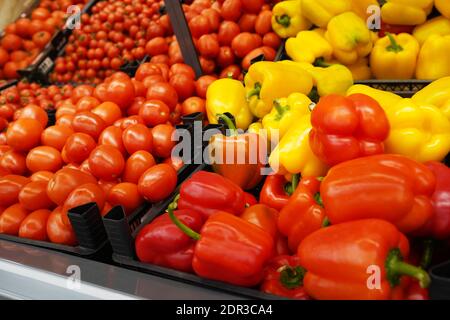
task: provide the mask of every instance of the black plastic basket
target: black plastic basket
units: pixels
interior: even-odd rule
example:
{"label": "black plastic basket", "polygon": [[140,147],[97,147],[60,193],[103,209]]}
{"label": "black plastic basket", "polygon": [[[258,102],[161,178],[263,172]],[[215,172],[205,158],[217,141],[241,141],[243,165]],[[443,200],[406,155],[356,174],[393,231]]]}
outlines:
{"label": "black plastic basket", "polygon": [[16,80],[13,80],[7,81],[0,85],[0,92],[1,92],[6,89],[11,87],[17,85],[18,81],[18,80],[14,79]]}
{"label": "black plastic basket", "polygon": [[49,242],[22,238],[15,236],[4,234],[0,234],[0,239],[37,247],[49,249],[74,255],[86,257],[106,257],[111,251],[107,235],[101,219],[100,213],[96,203],[89,203],[69,210],[68,215],[78,242],[77,246],[62,245]]}
{"label": "black plastic basket", "polygon": [[434,267],[430,271],[431,280],[430,293],[430,298],[433,300],[450,300],[450,261],[443,263]]}

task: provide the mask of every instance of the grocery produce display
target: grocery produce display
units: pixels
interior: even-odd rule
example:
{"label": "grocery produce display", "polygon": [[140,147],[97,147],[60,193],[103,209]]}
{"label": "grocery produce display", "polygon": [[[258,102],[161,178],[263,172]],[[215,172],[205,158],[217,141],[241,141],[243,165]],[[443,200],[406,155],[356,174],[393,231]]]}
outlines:
{"label": "grocery produce display", "polygon": [[[450,8],[446,1],[355,0],[349,1],[295,0],[195,0],[170,3],[180,6],[181,17],[166,8],[165,0],[99,0],[89,2],[90,10],[80,15],[80,27],[65,34],[68,42],[56,58],[48,56],[54,66],[50,73],[41,73],[39,83],[23,79],[0,82],[0,239],[81,255],[79,247],[89,247],[89,239],[100,238],[90,249],[103,253],[101,260],[150,274],[255,299],[342,300],[427,300],[441,295],[442,278],[432,276],[435,267],[450,259],[450,60]],[[20,78],[16,71],[30,64],[64,22],[67,7],[75,3],[81,7],[89,1],[42,1],[29,18],[21,18],[6,28],[0,47],[0,79]],[[180,44],[191,40],[202,72],[201,76],[188,63]],[[185,19],[191,38],[180,41],[170,20]],[[389,84],[384,90],[377,86],[382,80]],[[102,246],[108,241],[112,252]],[[31,72],[42,72],[38,65]]]}

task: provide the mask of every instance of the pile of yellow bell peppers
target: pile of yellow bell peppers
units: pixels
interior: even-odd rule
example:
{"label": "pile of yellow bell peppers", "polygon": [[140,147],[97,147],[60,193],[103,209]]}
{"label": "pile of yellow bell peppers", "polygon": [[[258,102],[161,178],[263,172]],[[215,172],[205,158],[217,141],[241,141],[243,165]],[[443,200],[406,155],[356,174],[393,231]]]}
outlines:
{"label": "pile of yellow bell peppers", "polygon": [[[433,80],[450,75],[450,0],[385,0],[380,8],[378,0],[288,0],[280,2],[273,7],[272,28],[279,36],[287,39],[285,46],[287,54],[293,61],[314,64],[319,59],[329,64],[342,64],[350,70],[354,80],[383,79],[422,79]],[[379,38],[378,33],[369,30],[372,20],[377,18],[378,13],[383,23],[398,26],[411,26],[412,33],[388,34],[383,32],[383,37]],[[434,6],[442,15],[428,20],[427,19]]]}

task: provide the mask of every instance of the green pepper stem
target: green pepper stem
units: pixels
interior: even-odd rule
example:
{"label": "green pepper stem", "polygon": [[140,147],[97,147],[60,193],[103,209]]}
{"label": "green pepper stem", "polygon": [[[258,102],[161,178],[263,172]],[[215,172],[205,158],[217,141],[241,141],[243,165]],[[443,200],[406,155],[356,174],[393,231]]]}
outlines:
{"label": "green pepper stem", "polygon": [[313,65],[317,67],[327,68],[333,65],[334,64],[327,63],[323,57],[319,57],[321,58],[318,58],[314,61]]}
{"label": "green pepper stem", "polygon": [[195,240],[200,240],[201,236],[201,235],[190,228],[184,224],[175,216],[174,211],[177,207],[177,202],[179,198],[179,195],[177,195],[172,203],[170,203],[167,209],[168,214],[173,223],[184,233],[191,238]]}
{"label": "green pepper stem", "polygon": [[274,100],[274,107],[276,110],[279,116],[282,116],[284,114],[284,110],[282,106],[281,105],[278,100]]}
{"label": "green pepper stem", "polygon": [[259,98],[260,94],[260,92],[262,88],[261,84],[258,81],[256,84],[255,82],[253,89],[252,89],[248,92],[246,96],[246,97],[248,101],[251,97],[256,96]]}
{"label": "green pepper stem", "polygon": [[419,267],[409,264],[403,261],[402,261],[401,251],[397,248],[390,251],[386,260],[386,267],[388,279],[392,287],[400,284],[400,275],[406,275],[414,278],[418,280],[419,284],[422,288],[427,288],[429,285],[431,280],[427,272]]}
{"label": "green pepper stem", "polygon": [[305,269],[299,266],[294,267],[287,265],[284,266],[277,270],[280,274],[279,282],[286,288],[289,289],[294,289],[299,287],[303,285],[303,279],[305,275],[306,271]]}
{"label": "green pepper stem", "polygon": [[387,37],[389,38],[390,44],[387,48],[387,51],[389,51],[397,53],[403,51],[403,47],[398,44],[394,37],[391,33],[386,33]]}
{"label": "green pepper stem", "polygon": [[324,207],[323,202],[323,201],[319,192],[318,192],[314,195],[314,199],[319,206]]}
{"label": "green pepper stem", "polygon": [[322,223],[321,227],[323,228],[327,227],[331,225],[331,223],[328,217],[325,217],[322,222]]}
{"label": "green pepper stem", "polygon": [[300,174],[295,174],[292,176],[292,180],[291,182],[286,184],[284,188],[286,193],[290,196],[293,194],[297,187],[299,183],[300,178]]}
{"label": "green pepper stem", "polygon": [[223,114],[218,114],[216,115],[218,120],[222,120],[226,125],[230,132],[231,137],[232,136],[236,136],[238,134],[237,129],[235,125],[231,119],[227,115]]}
{"label": "green pepper stem", "polygon": [[290,23],[291,18],[287,15],[285,14],[281,16],[276,16],[275,18],[276,22],[286,28],[290,26],[291,22]]}
{"label": "green pepper stem", "polygon": [[425,270],[428,269],[431,264],[433,254],[434,250],[434,246],[435,244],[433,239],[425,239],[423,242],[424,249],[421,260],[420,265],[421,268]]}

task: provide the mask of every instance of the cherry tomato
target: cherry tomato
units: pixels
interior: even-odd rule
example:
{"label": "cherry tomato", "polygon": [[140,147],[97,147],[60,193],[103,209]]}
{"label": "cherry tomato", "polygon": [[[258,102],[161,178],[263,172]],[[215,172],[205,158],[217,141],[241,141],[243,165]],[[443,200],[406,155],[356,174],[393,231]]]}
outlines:
{"label": "cherry tomato", "polygon": [[11,174],[21,175],[25,175],[26,171],[27,173],[26,159],[24,154],[20,152],[18,152],[14,150],[10,150],[6,152],[0,158],[0,168],[4,169],[6,171]]}
{"label": "cherry tomato", "polygon": [[221,15],[224,20],[237,21],[239,18],[241,14],[242,10],[242,4],[241,0],[225,0],[222,5]]}
{"label": "cherry tomato", "polygon": [[231,47],[225,46],[220,48],[219,53],[217,58],[217,62],[220,67],[224,68],[230,65],[234,64],[235,60],[235,56]]}
{"label": "cherry tomato", "polygon": [[172,65],[171,66],[169,72],[169,77],[171,77],[178,74],[185,74],[189,76],[190,78],[195,79],[196,77],[195,73],[192,67],[183,63],[176,63]]}
{"label": "cherry tomato", "polygon": [[221,19],[220,14],[217,10],[210,8],[206,8],[208,9],[204,9],[201,13],[201,15],[207,18],[209,25],[209,30],[212,32],[216,32],[218,29],[219,28]]}
{"label": "cherry tomato", "polygon": [[166,158],[170,156],[172,150],[177,142],[172,140],[172,135],[175,129],[172,125],[168,124],[161,124],[154,127],[151,132],[153,140],[153,152],[157,157]]}
{"label": "cherry tomato", "polygon": [[273,47],[271,48],[277,49],[279,48],[281,44],[281,40],[279,36],[275,33],[274,32],[270,32],[266,34],[265,34],[263,38],[263,45],[266,46]]}
{"label": "cherry tomato", "polygon": [[136,184],[127,182],[117,184],[111,188],[108,195],[107,200],[112,206],[121,205],[124,207],[126,215],[129,215],[135,210],[142,204],[144,200],[138,191],[138,188]]}
{"label": "cherry tomato", "polygon": [[51,210],[41,209],[30,213],[21,223],[18,234],[22,238],[26,238],[35,240],[46,241],[47,239],[47,222],[51,212]]}
{"label": "cherry tomato", "polygon": [[199,60],[202,70],[204,74],[213,74],[216,67],[215,62],[213,59],[208,59],[202,56],[200,56]]}
{"label": "cherry tomato", "polygon": [[56,125],[49,127],[44,130],[41,135],[41,143],[45,146],[49,146],[61,151],[65,144],[67,140],[74,132],[72,128],[68,126],[62,125]]}
{"label": "cherry tomato", "polygon": [[91,151],[95,149],[96,145],[95,141],[92,137],[87,134],[83,133],[74,133],[68,138],[66,143],[63,149],[66,157],[69,162],[79,164],[89,157]]}
{"label": "cherry tomato", "polygon": [[84,96],[79,99],[75,107],[77,112],[90,111],[94,108],[98,106],[100,103],[101,102],[97,99],[93,97],[89,96]]}
{"label": "cherry tomato", "polygon": [[145,97],[147,90],[145,89],[148,89],[144,86],[143,82],[136,80],[133,77],[132,82],[135,90],[135,94],[136,98],[141,97]]}
{"label": "cherry tomato", "polygon": [[193,37],[198,38],[205,34],[209,33],[210,31],[210,26],[208,18],[202,15],[197,15],[190,20],[188,24],[190,30]]}
{"label": "cherry tomato", "polygon": [[217,79],[215,76],[207,75],[206,76],[202,76],[197,79],[196,84],[196,92],[198,97],[205,99],[206,97],[206,92],[209,85]]}
{"label": "cherry tomato", "polygon": [[105,195],[101,187],[96,183],[88,183],[79,186],[72,191],[67,197],[64,203],[62,211],[63,215],[62,220],[66,225],[70,225],[70,222],[68,218],[67,213],[72,209],[79,206],[92,202],[96,203],[100,211],[102,210],[106,199]]}
{"label": "cherry tomato", "polygon": [[188,75],[184,73],[180,74],[178,74],[171,77],[170,81],[170,85],[175,89],[180,100],[181,101],[186,99],[190,97],[194,94],[195,90],[195,80]]}
{"label": "cherry tomato", "polygon": [[88,85],[79,85],[73,89],[71,99],[74,104],[76,104],[81,97],[88,96],[92,96],[94,92],[94,88],[92,86]]}
{"label": "cherry tomato", "polygon": [[168,106],[163,102],[159,100],[148,100],[143,103],[139,110],[139,115],[143,120],[145,125],[149,127],[153,127],[159,124],[165,123],[169,120],[170,110]]}
{"label": "cherry tomato", "polygon": [[241,32],[254,32],[255,28],[255,24],[257,19],[257,15],[255,14],[244,13],[239,20],[239,25]]}
{"label": "cherry tomato", "polygon": [[88,112],[82,112],[75,115],[72,122],[72,127],[75,132],[79,132],[88,134],[96,140],[97,140],[102,131],[105,129],[106,125],[105,121],[99,116],[91,112],[87,111]]}
{"label": "cherry tomato", "polygon": [[25,118],[23,119],[19,119],[12,123],[8,128],[6,132],[7,144],[17,151],[27,151],[33,148],[39,144],[41,135],[43,128],[39,121],[32,119]]}
{"label": "cherry tomato", "polygon": [[95,148],[91,153],[89,157],[89,167],[93,175],[99,179],[110,180],[114,180],[120,176],[125,166],[125,162],[124,158],[122,154],[118,149],[108,145],[102,145]]}
{"label": "cherry tomato", "polygon": [[152,147],[152,135],[151,131],[145,125],[141,124],[137,124],[130,126],[124,130],[122,137],[123,143],[128,154],[132,154],[137,151],[141,150],[150,151],[151,153]]}
{"label": "cherry tomato", "polygon": [[147,200],[151,202],[157,202],[162,200],[168,197],[174,190],[176,186],[177,182],[177,174],[175,170],[170,165],[163,163],[154,166],[145,171],[139,180],[138,185],[138,190],[141,195]]}
{"label": "cherry tomato", "polygon": [[127,129],[130,126],[137,124],[142,124],[144,123],[142,119],[139,115],[135,115],[133,116],[128,116],[130,117],[120,119],[114,123],[114,126],[120,127],[123,130]]}
{"label": "cherry tomato", "polygon": [[147,42],[147,43],[145,47],[145,50],[148,55],[153,56],[162,54],[166,54],[168,51],[169,47],[164,37],[156,37]]}
{"label": "cherry tomato", "polygon": [[51,242],[56,243],[67,245],[74,245],[77,243],[75,234],[71,226],[64,223],[62,219],[63,215],[62,207],[58,207],[52,211],[48,218],[46,229],[48,237]]}
{"label": "cherry tomato", "polygon": [[76,188],[81,185],[89,183],[96,183],[96,179],[91,175],[87,173],[81,171],[77,169],[69,168],[63,168],[57,172],[49,182],[47,188],[47,195],[52,201],[58,205],[63,205],[68,195]]}
{"label": "cherry tomato", "polygon": [[260,36],[256,34],[252,34],[248,32],[242,32],[234,38],[231,44],[231,46],[236,56],[240,58],[244,58],[248,53],[257,48],[261,46],[262,42],[262,40]]}
{"label": "cherry tomato", "polygon": [[246,0],[242,1],[241,0],[242,5],[242,9],[246,12],[252,13],[256,13],[260,12],[262,8],[265,3],[265,0],[251,0],[244,1]]}
{"label": "cherry tomato", "polygon": [[46,112],[41,108],[35,105],[31,104],[20,110],[21,111],[21,115],[20,113],[19,119],[27,118],[29,119],[33,119],[37,120],[41,124],[42,128],[45,128],[47,124],[48,120],[48,116]]}
{"label": "cherry tomato", "polygon": [[206,58],[214,58],[219,54],[220,46],[216,36],[214,36],[210,34],[205,34],[200,37],[197,43],[197,47],[201,55]]}
{"label": "cherry tomato", "polygon": [[267,61],[272,61],[274,60],[276,55],[276,51],[272,48],[271,47],[263,46],[264,47],[257,48],[251,51],[246,55],[242,61],[242,68],[247,71],[251,64],[251,61],[257,57],[264,55],[264,60]]}
{"label": "cherry tomato", "polygon": [[223,69],[220,75],[220,78],[231,78],[237,80],[241,77],[241,70],[239,66],[235,65],[231,65]]}
{"label": "cherry tomato", "polygon": [[121,109],[125,109],[130,106],[135,96],[134,87],[132,82],[130,78],[125,74],[121,72],[116,72],[114,75],[107,79],[101,84],[96,87],[93,95],[103,102],[108,101],[113,102],[118,105]]}
{"label": "cherry tomato", "polygon": [[162,75],[161,69],[154,63],[142,63],[138,68],[135,75],[135,79],[139,81],[143,81],[146,77],[153,75]]}
{"label": "cherry tomato", "polygon": [[160,100],[167,104],[168,107],[172,110],[173,110],[178,102],[178,95],[175,89],[168,83],[160,82],[162,83],[157,83],[150,87],[149,88],[147,92],[146,98],[149,100]]}
{"label": "cherry tomato", "polygon": [[28,210],[33,211],[41,209],[47,209],[53,207],[54,203],[51,201],[47,195],[47,190],[48,182],[42,181],[31,181],[23,187],[19,194],[18,198],[19,202],[24,208]]}
{"label": "cherry tomato", "polygon": [[105,123],[105,124],[109,126],[122,117],[122,112],[118,105],[112,102],[104,102],[99,105],[90,111],[100,117]]}
{"label": "cherry tomato", "polygon": [[179,171],[183,166],[184,164],[181,158],[177,157],[172,157],[165,159],[163,163],[166,163],[172,166],[175,170],[175,171]]}
{"label": "cherry tomato", "polygon": [[21,190],[29,181],[29,179],[25,177],[17,175],[7,175],[0,178],[0,201],[1,207],[7,207],[12,205],[18,202],[18,197]]}
{"label": "cherry tomato", "polygon": [[34,182],[41,182],[39,181],[47,182],[47,183],[53,178],[54,174],[53,172],[45,171],[39,171],[34,173],[30,176],[30,180]]}
{"label": "cherry tomato", "polygon": [[272,20],[272,12],[269,10],[264,10],[266,11],[262,11],[259,13],[255,22],[255,31],[262,36],[272,31],[271,18]]}
{"label": "cherry tomato", "polygon": [[140,176],[148,169],[156,164],[156,162],[152,154],[146,151],[141,150],[136,152],[129,157],[126,162],[125,168],[123,173],[122,180],[125,182],[138,183]]}
{"label": "cherry tomato", "polygon": [[2,233],[17,236],[22,222],[27,216],[30,212],[24,208],[19,204],[15,204],[7,208],[6,208],[0,216],[0,233]]}
{"label": "cherry tomato", "polygon": [[182,103],[182,108],[181,113],[182,115],[186,115],[198,112],[206,113],[205,101],[201,98],[197,97],[191,97],[187,99]]}
{"label": "cherry tomato", "polygon": [[104,130],[100,136],[98,141],[98,145],[109,145],[114,147],[118,149],[121,153],[125,155],[126,154],[126,150],[123,143],[122,139],[123,131],[121,128],[113,126],[109,126]]}
{"label": "cherry tomato", "polygon": [[32,173],[43,170],[48,171],[55,172],[61,168],[63,163],[60,152],[56,149],[52,147],[46,146],[40,146],[31,150],[28,154],[26,158],[26,163],[27,167]]}

